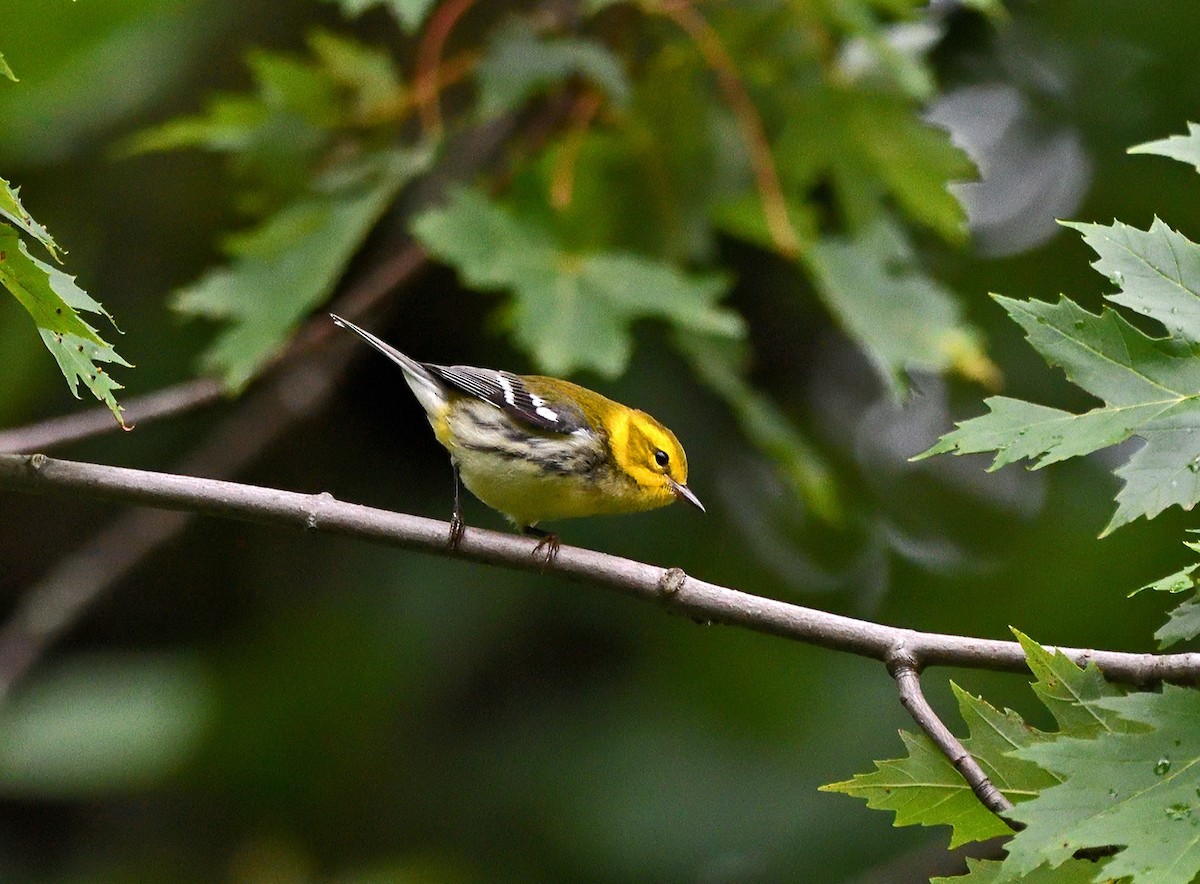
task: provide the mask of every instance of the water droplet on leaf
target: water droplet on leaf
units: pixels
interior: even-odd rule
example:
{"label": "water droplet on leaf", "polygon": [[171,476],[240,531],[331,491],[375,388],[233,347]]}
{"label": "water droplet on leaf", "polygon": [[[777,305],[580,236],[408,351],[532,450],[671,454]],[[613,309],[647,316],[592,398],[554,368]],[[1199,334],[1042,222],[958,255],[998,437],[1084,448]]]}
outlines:
{"label": "water droplet on leaf", "polygon": [[1158,760],[1154,767],[1154,773],[1159,776],[1163,776],[1169,772],[1171,767],[1171,763],[1170,759],[1164,756]]}

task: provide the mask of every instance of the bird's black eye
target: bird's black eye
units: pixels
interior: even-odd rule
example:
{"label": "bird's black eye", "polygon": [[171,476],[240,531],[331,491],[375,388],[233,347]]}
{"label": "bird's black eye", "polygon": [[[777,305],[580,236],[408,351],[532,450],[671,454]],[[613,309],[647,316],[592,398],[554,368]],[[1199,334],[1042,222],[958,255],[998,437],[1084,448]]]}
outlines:
{"label": "bird's black eye", "polygon": [[654,455],[654,458],[657,464],[661,467],[666,467],[669,462],[669,456],[664,450],[657,450]]}

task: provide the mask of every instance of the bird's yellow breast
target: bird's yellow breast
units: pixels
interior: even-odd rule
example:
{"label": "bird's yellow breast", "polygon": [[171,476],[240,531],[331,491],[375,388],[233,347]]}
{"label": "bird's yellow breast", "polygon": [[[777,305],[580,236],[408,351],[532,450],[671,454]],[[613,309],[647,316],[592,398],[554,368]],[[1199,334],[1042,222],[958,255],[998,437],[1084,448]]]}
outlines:
{"label": "bird's yellow breast", "polygon": [[571,434],[539,433],[513,423],[506,414],[485,402],[467,398],[457,399],[442,417],[431,421],[438,439],[449,451],[459,469],[463,483],[475,496],[522,528],[539,522],[593,515],[637,512],[666,505],[675,498],[667,489],[652,494],[614,468],[604,437],[584,429]]}

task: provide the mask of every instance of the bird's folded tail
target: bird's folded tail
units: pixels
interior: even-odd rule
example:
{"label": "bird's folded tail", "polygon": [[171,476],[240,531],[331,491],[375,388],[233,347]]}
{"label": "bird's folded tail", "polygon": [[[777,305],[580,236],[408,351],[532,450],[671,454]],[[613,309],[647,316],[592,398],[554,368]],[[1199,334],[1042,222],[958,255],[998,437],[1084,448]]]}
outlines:
{"label": "bird's folded tail", "polygon": [[440,414],[447,404],[446,387],[423,364],[401,352],[374,335],[338,315],[330,313],[334,323],[355,333],[371,346],[389,358],[403,370],[406,381],[426,411],[432,417]]}

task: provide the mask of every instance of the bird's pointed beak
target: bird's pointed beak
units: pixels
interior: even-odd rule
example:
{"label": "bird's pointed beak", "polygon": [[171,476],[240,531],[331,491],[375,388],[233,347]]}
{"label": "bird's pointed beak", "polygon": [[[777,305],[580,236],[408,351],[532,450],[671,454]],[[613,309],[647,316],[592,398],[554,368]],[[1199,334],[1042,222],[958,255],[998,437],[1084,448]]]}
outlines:
{"label": "bird's pointed beak", "polygon": [[668,480],[673,491],[677,498],[683,500],[697,508],[702,512],[706,512],[705,508],[698,498],[686,485],[668,477]]}

